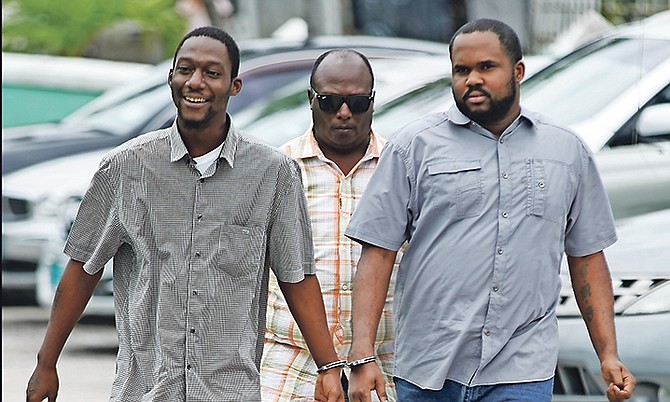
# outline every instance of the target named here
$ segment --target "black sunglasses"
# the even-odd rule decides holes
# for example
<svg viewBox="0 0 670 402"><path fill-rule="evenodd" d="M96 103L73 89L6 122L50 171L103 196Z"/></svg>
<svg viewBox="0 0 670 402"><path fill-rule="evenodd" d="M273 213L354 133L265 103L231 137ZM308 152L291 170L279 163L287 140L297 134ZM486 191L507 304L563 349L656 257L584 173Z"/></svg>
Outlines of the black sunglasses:
<svg viewBox="0 0 670 402"><path fill-rule="evenodd" d="M350 111L354 114L359 114L368 111L373 100L375 94L373 89L370 95L353 95L345 96L330 94L320 94L312 88L313 93L318 101L319 106L321 110L327 113L335 113L340 109L343 103L346 103Z"/></svg>

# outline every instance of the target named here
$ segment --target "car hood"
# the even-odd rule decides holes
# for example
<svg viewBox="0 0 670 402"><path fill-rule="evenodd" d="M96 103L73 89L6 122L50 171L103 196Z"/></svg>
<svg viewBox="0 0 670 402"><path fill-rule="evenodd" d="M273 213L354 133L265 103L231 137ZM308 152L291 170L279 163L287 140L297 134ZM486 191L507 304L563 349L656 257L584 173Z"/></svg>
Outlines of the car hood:
<svg viewBox="0 0 670 402"><path fill-rule="evenodd" d="M668 247L668 238L670 238L670 209L663 210L617 221L617 231L619 239L614 245L604 251L613 276L670 276L670 247Z"/></svg>
<svg viewBox="0 0 670 402"><path fill-rule="evenodd" d="M3 131L2 148L2 170L3 176L43 161L51 160L75 153L113 147L128 139L94 130L78 130L74 127L65 125L37 125L35 126L17 127L9 129Z"/></svg>
<svg viewBox="0 0 670 402"><path fill-rule="evenodd" d="M56 202L72 197L81 197L85 192L102 158L112 148L105 148L100 150L73 155L36 164L2 176L3 196L18 197L36 202L48 198Z"/></svg>

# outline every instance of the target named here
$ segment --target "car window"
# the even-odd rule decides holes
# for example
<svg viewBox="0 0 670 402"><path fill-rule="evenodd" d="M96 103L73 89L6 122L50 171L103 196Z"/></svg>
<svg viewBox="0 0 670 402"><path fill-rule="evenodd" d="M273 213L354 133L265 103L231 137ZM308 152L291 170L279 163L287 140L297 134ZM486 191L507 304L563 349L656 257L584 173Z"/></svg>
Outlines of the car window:
<svg viewBox="0 0 670 402"><path fill-rule="evenodd" d="M630 89L643 76L664 60L670 58L670 48L667 41L661 40L629 38L618 38L607 41L602 41L587 47L567 57L522 83L522 104L531 109L551 117L566 124L573 124L584 120L604 109L606 105L620 94Z"/></svg>
<svg viewBox="0 0 670 402"><path fill-rule="evenodd" d="M242 75L243 85L242 89L238 95L230 98L228 112L232 115L248 106L256 100L269 96L272 92L291 83L299 80L303 81L305 88L308 84L311 65L301 69L287 69L284 71L269 71L265 73L259 73L246 75Z"/></svg>
<svg viewBox="0 0 670 402"><path fill-rule="evenodd" d="M308 106L307 89L308 84L301 79L279 91L273 99L261 99L236 115L234 124L270 145L279 146L291 139L301 135L310 126L310 111Z"/></svg>
<svg viewBox="0 0 670 402"><path fill-rule="evenodd" d="M373 126L376 133L384 137L388 137L410 122L423 116L430 113L447 110L453 102L453 98L451 90L451 80L448 76L428 83L389 102L383 105L375 111L373 122Z"/></svg>
<svg viewBox="0 0 670 402"><path fill-rule="evenodd" d="M621 127L607 144L610 147L636 144L640 142L648 142L670 141L670 116L665 117L662 121L662 127L668 129L661 134L642 138L638 135L637 126L640 115L648 108L657 105L670 105L670 83L655 96L630 119L626 124Z"/></svg>

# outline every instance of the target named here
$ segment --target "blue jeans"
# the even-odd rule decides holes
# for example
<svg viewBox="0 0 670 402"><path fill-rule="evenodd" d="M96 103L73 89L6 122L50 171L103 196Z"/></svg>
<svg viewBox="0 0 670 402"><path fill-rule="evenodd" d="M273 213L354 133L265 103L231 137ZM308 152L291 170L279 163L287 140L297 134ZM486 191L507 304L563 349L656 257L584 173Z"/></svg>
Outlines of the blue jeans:
<svg viewBox="0 0 670 402"><path fill-rule="evenodd" d="M466 386L450 380L446 380L442 389L438 391L422 389L406 381L394 377L398 402L524 402L551 402L553 390L553 378L548 380L535 382L481 386Z"/></svg>

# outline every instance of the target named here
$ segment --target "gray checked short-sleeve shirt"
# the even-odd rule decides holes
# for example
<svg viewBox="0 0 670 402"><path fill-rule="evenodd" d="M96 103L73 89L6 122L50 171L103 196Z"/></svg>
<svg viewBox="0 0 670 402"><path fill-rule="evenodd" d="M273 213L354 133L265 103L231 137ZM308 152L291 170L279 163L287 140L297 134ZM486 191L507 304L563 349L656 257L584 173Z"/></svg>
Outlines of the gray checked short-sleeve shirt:
<svg viewBox="0 0 670 402"><path fill-rule="evenodd" d="M395 292L394 313L396 336L396 376L427 389L441 389L446 379L473 386L545 380L553 376L558 350L557 321L555 311L561 285L559 273L563 255L584 256L604 249L617 240L611 210L591 153L576 134L522 108L521 116L497 138L452 107L448 112L430 115L410 124L390 139L382 152L378 166L345 232L350 238L395 251L408 240L398 273Z"/></svg>
<svg viewBox="0 0 670 402"><path fill-rule="evenodd" d="M218 161L202 175L195 168L175 125L170 128L143 135L120 146L104 157L82 202L65 248L70 258L85 262L84 269L92 274L101 269L110 258L114 258L114 295L119 345L116 374L112 389L112 401L260 401L259 365L262 354L269 269L283 282L297 282L314 272L311 234L299 170L296 163L277 150L255 142L239 132L231 125Z"/></svg>

